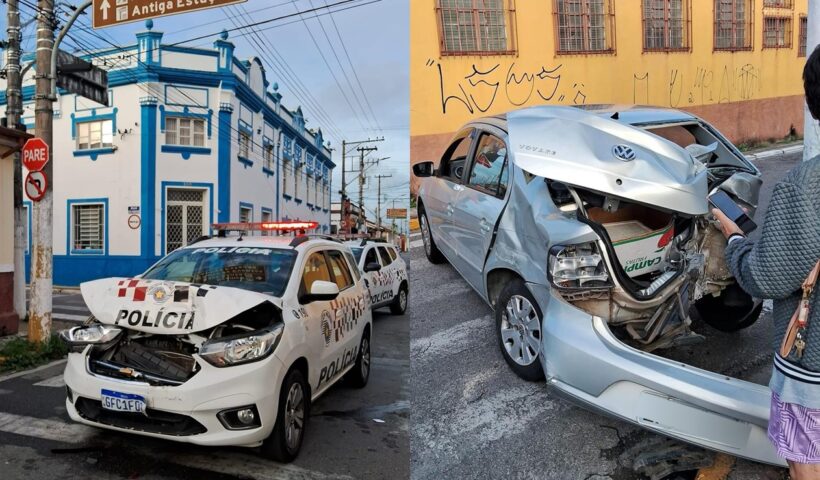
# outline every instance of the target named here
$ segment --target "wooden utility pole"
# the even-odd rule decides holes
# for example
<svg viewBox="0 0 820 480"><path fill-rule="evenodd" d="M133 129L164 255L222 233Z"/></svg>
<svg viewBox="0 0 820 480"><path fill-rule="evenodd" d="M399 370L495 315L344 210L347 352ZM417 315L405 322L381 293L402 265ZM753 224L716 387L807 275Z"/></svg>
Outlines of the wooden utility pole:
<svg viewBox="0 0 820 480"><path fill-rule="evenodd" d="M377 150L377 147L360 147L356 149L360 152L359 172L358 170L359 178L359 218L362 222L362 225L366 228L366 216L364 208L363 190L366 179L365 172L365 154Z"/></svg>
<svg viewBox="0 0 820 480"><path fill-rule="evenodd" d="M6 90L7 102L6 115L7 127L16 129L19 125L22 112L22 80L20 60L21 54L21 30L19 10L19 0L7 0L7 22L6 77L7 83ZM27 241L25 230L26 217L23 201L21 154L17 151L13 156L13 189L14 226L13 279L13 298L14 310L20 320L26 317L25 249Z"/></svg>
<svg viewBox="0 0 820 480"><path fill-rule="evenodd" d="M41 201L33 203L32 213L31 292L28 332L29 341L45 341L50 338L52 322L53 266L53 159L46 164L42 171L49 180L50 185ZM49 147L50 152L54 152L53 143L53 113L52 80L50 76L55 23L54 10L54 0L39 0L36 39L35 130L36 136L42 139Z"/></svg>
<svg viewBox="0 0 820 480"><path fill-rule="evenodd" d="M347 198L346 189L347 191L346 173L353 173L357 171L353 170L347 170L346 167L347 148L364 144L384 141L384 137L378 137L374 139L367 138L367 140L349 141L343 140L342 144L341 173L342 171L341 182L341 189L340 189L342 210L341 211L341 216L346 225L342 233L350 233L351 231L350 219L344 208L345 200Z"/></svg>
<svg viewBox="0 0 820 480"><path fill-rule="evenodd" d="M378 175L376 176L378 184L377 191L377 204L378 228L379 236L381 236L382 220L381 197L381 182L382 178L391 178L392 174L388 175Z"/></svg>

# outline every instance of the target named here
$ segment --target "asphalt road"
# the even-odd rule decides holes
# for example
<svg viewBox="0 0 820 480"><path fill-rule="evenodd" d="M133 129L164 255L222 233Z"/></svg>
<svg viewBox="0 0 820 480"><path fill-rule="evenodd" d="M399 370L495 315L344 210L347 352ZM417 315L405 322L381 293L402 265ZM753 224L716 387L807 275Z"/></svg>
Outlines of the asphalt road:
<svg viewBox="0 0 820 480"><path fill-rule="evenodd" d="M638 455L667 445L664 438L628 424L592 413L554 396L547 390L544 382L531 383L518 379L506 365L496 344L492 311L449 264L433 265L427 262L417 237L412 239L410 280L411 364L411 477L416 479L459 478L607 479L620 480L642 478L633 467ZM671 355L705 368L763 383L767 383L770 370L769 315L765 313L755 325L737 334L722 334L698 322L694 329L707 336L707 341L695 349L677 349ZM768 206L773 184L800 160L800 153L763 159L755 162L765 175L758 219ZM785 479L784 470L737 459L728 479ZM700 450L687 451L686 457L702 455Z"/></svg>
<svg viewBox="0 0 820 480"><path fill-rule="evenodd" d="M254 449L232 448L206 448L92 428L72 423L64 410L65 391L62 381L63 363L12 378L0 379L0 479L64 478L229 479L304 479L349 478L374 479L409 477L409 360L409 316L392 316L385 308L374 313L373 358L371 376L367 387L360 390L351 388L342 383L335 386L313 404L302 449L296 461L286 466L261 458ZM89 315L78 293L55 293L54 304L55 318L73 318L71 322L55 321L55 328L70 326Z"/></svg>

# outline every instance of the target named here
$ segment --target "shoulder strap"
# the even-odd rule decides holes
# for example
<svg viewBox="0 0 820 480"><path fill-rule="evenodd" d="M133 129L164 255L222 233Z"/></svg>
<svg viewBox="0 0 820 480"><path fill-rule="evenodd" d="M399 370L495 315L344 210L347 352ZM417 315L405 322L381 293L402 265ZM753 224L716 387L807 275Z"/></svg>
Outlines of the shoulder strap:
<svg viewBox="0 0 820 480"><path fill-rule="evenodd" d="M802 285L804 292L807 291L810 293L817 282L818 278L820 275L820 259L811 271Z"/></svg>

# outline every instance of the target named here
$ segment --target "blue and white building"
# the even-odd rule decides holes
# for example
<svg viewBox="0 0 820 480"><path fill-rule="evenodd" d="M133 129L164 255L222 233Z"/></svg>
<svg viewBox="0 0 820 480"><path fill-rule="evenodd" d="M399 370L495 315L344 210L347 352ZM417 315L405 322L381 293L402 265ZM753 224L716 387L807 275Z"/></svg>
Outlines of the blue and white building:
<svg viewBox="0 0 820 480"><path fill-rule="evenodd" d="M63 91L55 105L53 162L54 208L54 280L56 285L76 285L85 280L109 276L126 276L140 273L165 254L209 233L215 222L286 220L316 220L321 232L330 232L331 153L319 130L307 129L301 108L287 109L259 59L239 60L225 31L209 49L162 45L162 32L153 31L153 22L146 21L147 30L136 35L137 45L98 52L87 58L109 70L110 107L105 107ZM34 135L33 71L24 80L25 122ZM5 103L5 95L0 93L0 103Z"/></svg>

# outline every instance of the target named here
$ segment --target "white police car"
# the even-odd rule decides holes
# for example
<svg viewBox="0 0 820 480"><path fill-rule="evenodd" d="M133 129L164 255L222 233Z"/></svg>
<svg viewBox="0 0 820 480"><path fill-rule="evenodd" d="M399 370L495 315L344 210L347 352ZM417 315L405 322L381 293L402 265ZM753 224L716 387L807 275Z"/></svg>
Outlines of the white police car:
<svg viewBox="0 0 820 480"><path fill-rule="evenodd" d="M310 237L226 236L221 230L219 237L203 240L170 253L142 275L135 278L110 278L83 283L80 290L93 316L84 325L61 332L61 336L71 349L64 376L67 387L66 409L73 420L94 426L203 445L261 446L262 453L283 463L293 460L300 450L311 402L345 376L356 387L366 386L370 369L372 319L369 294L350 250L340 242ZM276 229L302 230L316 226L310 223L282 223L215 225L215 229Z"/></svg>
<svg viewBox="0 0 820 480"><path fill-rule="evenodd" d="M407 309L408 287L408 280L406 264L397 251L395 246L386 242L366 239L359 241L346 241L356 259L369 288L372 309L389 306L392 314L403 315Z"/></svg>

